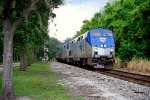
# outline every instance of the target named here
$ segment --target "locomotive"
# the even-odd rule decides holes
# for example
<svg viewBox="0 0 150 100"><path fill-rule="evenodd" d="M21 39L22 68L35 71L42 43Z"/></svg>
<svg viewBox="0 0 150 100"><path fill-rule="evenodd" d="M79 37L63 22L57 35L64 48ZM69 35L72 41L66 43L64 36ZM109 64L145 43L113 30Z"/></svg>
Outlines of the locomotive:
<svg viewBox="0 0 150 100"><path fill-rule="evenodd" d="M114 34L111 30L99 28L98 29L94 29L90 30L83 34L77 37L64 45L63 46L60 50L57 51L56 56L56 60L62 62L70 63L72 64L85 65L89 65L94 67L95 68L106 68L110 67L114 64L115 60L114 61L115 53L115 47Z"/></svg>

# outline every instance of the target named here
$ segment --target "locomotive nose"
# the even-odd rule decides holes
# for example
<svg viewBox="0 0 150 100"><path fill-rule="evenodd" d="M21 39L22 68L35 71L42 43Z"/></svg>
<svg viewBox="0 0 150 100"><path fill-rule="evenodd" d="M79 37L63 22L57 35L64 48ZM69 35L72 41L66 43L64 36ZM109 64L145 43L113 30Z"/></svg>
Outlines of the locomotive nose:
<svg viewBox="0 0 150 100"><path fill-rule="evenodd" d="M114 49L112 48L101 48L93 47L93 57L98 58L103 57L112 58L112 57L114 54Z"/></svg>

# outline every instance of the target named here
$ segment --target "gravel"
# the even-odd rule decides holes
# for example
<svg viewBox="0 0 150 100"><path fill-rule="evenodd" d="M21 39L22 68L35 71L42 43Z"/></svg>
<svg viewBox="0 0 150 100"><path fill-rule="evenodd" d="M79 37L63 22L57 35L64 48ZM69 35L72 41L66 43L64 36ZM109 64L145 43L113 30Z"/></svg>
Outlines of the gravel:
<svg viewBox="0 0 150 100"><path fill-rule="evenodd" d="M80 68L70 65L60 63L56 62L51 62L50 64L54 71L54 72L59 73L62 77L62 78L59 82L59 84L61 84L65 86L68 90L70 95L76 100L81 100L77 98L82 98L84 100L150 100L150 87L143 86L141 85L135 84L131 82L126 81L115 78L90 71Z"/></svg>

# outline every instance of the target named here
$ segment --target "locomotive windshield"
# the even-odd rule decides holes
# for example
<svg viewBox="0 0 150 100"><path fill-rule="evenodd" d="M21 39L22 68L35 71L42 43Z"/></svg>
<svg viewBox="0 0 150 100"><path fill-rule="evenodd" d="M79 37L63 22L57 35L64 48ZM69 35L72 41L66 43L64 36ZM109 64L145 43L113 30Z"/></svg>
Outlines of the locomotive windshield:
<svg viewBox="0 0 150 100"><path fill-rule="evenodd" d="M91 36L94 36L92 37L97 36L101 36L101 33L91 33Z"/></svg>
<svg viewBox="0 0 150 100"><path fill-rule="evenodd" d="M98 33L91 33L92 38L93 37L102 36L113 36L113 34L111 33L102 33L104 34L100 33L96 32Z"/></svg>

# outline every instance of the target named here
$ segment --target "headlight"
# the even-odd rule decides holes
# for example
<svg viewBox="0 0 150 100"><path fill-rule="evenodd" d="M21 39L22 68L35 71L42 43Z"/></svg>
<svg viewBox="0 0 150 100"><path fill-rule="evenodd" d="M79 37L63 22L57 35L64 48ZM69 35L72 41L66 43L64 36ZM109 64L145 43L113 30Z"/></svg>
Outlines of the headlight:
<svg viewBox="0 0 150 100"><path fill-rule="evenodd" d="M111 51L113 51L112 47L110 50Z"/></svg>
<svg viewBox="0 0 150 100"><path fill-rule="evenodd" d="M106 47L106 45L104 44L102 45L100 46L102 47Z"/></svg>

